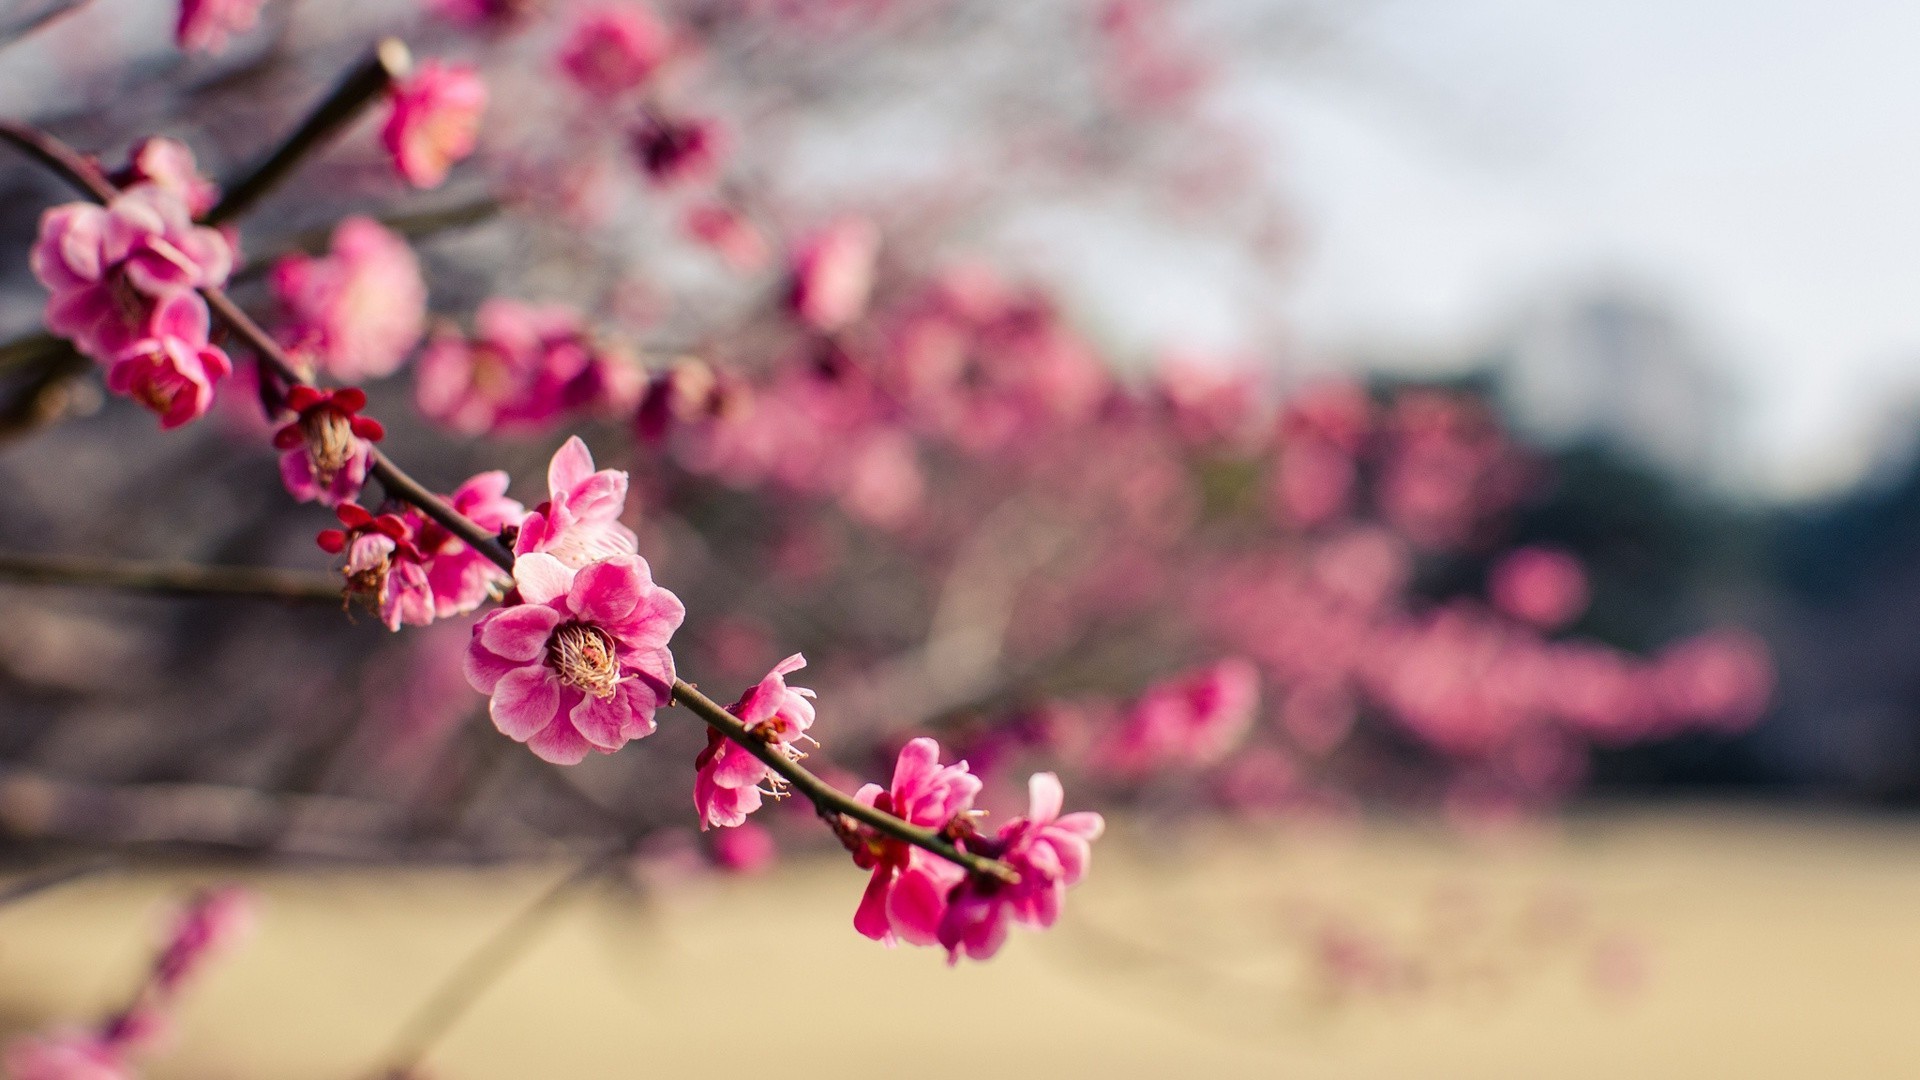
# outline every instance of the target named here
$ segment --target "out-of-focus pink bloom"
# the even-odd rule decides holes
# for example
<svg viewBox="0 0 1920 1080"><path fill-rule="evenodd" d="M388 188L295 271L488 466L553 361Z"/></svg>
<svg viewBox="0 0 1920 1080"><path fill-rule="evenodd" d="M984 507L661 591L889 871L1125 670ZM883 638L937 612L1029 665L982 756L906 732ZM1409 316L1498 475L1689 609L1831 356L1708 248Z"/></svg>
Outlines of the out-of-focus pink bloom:
<svg viewBox="0 0 1920 1080"><path fill-rule="evenodd" d="M1587 577L1579 560L1569 552L1543 547L1525 547L1507 554L1491 569L1488 586L1489 596L1495 606L1505 614L1545 630L1557 629L1576 619L1586 608L1589 598Z"/></svg>
<svg viewBox="0 0 1920 1080"><path fill-rule="evenodd" d="M640 5L602 6L582 13L560 50L559 61L564 72L583 90L597 99L609 98L644 85L666 59L672 50L672 38L667 28L649 8Z"/></svg>
<svg viewBox="0 0 1920 1080"><path fill-rule="evenodd" d="M771 832L758 824L748 821L735 828L722 829L712 834L709 842L712 858L716 865L732 873L748 874L757 873L772 865L778 857L778 848Z"/></svg>
<svg viewBox="0 0 1920 1080"><path fill-rule="evenodd" d="M817 331L831 333L862 317L870 298L881 235L870 220L850 215L836 220L804 240L793 254L790 306L796 317Z"/></svg>
<svg viewBox="0 0 1920 1080"><path fill-rule="evenodd" d="M711 249L731 268L741 273L760 269L768 261L770 253L765 238L745 217L730 208L718 203L700 203L688 208L683 219L683 227L687 234Z"/></svg>
<svg viewBox="0 0 1920 1080"><path fill-rule="evenodd" d="M781 795L785 781L745 748L710 729L708 745L697 757L694 790L695 806L701 817L701 828L740 826L762 803L764 795ZM784 676L806 665L800 653L783 660L729 709L754 735L791 760L801 756L796 745L814 721L813 691L787 685Z"/></svg>
<svg viewBox="0 0 1920 1080"><path fill-rule="evenodd" d="M173 995L214 954L251 932L255 907L251 895L239 886L226 886L208 890L192 898L179 915L154 966L152 987L162 995Z"/></svg>
<svg viewBox="0 0 1920 1080"><path fill-rule="evenodd" d="M473 66L429 60L419 65L411 76L394 84L390 93L391 110L381 136L401 177L417 188L433 188L443 183L452 165L468 157L476 148L481 115L487 103L486 87Z"/></svg>
<svg viewBox="0 0 1920 1080"><path fill-rule="evenodd" d="M1339 517L1349 508L1358 473L1357 466L1352 456L1329 442L1304 439L1288 443L1282 451L1275 473L1274 497L1289 522L1306 527L1322 525Z"/></svg>
<svg viewBox="0 0 1920 1080"><path fill-rule="evenodd" d="M220 195L218 186L199 172L194 155L187 145L175 139L155 136L143 139L130 150L128 166L110 177L116 186L124 189L146 184L168 191L182 200L192 217L199 218L216 204Z"/></svg>
<svg viewBox="0 0 1920 1080"><path fill-rule="evenodd" d="M725 154L727 143L724 129L714 120L672 118L650 113L631 134L631 146L643 169L654 183L662 187L707 182L718 173Z"/></svg>
<svg viewBox="0 0 1920 1080"><path fill-rule="evenodd" d="M472 611L485 601L494 585L504 585L509 578L492 560L431 519L415 512L411 515L416 544L425 560L427 578L434 600L436 618L444 618ZM505 495L511 479L504 471L494 470L472 476L446 498L449 506L486 531L496 535L523 522L527 514L523 505Z"/></svg>
<svg viewBox="0 0 1920 1080"><path fill-rule="evenodd" d="M592 751L608 754L654 730L653 711L670 700L675 665L667 643L685 615L678 597L653 583L647 563L637 555L620 556L574 570L544 552L519 557L513 574L521 603L491 611L475 625L465 667L469 682L477 691L490 695L490 713L497 728L549 762L574 765Z"/></svg>
<svg viewBox="0 0 1920 1080"><path fill-rule="evenodd" d="M223 285L232 267L232 249L218 231L194 225L181 195L155 185L143 185L122 193L106 207L77 202L51 208L42 215L38 237L30 256L31 269L51 293L44 315L49 331L71 340L81 352L110 364L117 354L150 334L156 302L183 291Z"/></svg>
<svg viewBox="0 0 1920 1080"><path fill-rule="evenodd" d="M853 920L861 934L890 946L903 939L914 944L934 944L949 893L965 874L957 867L908 844L862 829L863 844L853 852L855 864L873 871ZM939 744L930 738L916 738L900 751L890 789L868 783L855 794L859 802L938 832L970 810L982 784L964 762L941 766Z"/></svg>
<svg viewBox="0 0 1920 1080"><path fill-rule="evenodd" d="M405 240L369 217L355 216L343 220L333 233L331 254L318 258L297 254L281 259L273 268L269 281L289 320L280 335L288 347L312 356L325 371L342 380L355 381L392 375L423 335L426 317L426 291L417 258Z"/></svg>
<svg viewBox="0 0 1920 1080"><path fill-rule="evenodd" d="M255 26L264 0L182 0L175 35L178 47L183 50L196 50L216 54L225 51L230 35L245 33Z"/></svg>
<svg viewBox="0 0 1920 1080"><path fill-rule="evenodd" d="M1154 377L1153 389L1182 438L1198 444L1244 444L1255 437L1261 418L1262 407L1258 375L1249 368L1210 363L1189 355L1176 353L1163 357Z"/></svg>
<svg viewBox="0 0 1920 1080"><path fill-rule="evenodd" d="M69 1031L21 1037L8 1044L5 1053L6 1074L12 1080L131 1080L133 1073L116 1050L106 1045L100 1037L90 1033Z"/></svg>
<svg viewBox="0 0 1920 1080"><path fill-rule="evenodd" d="M504 29L531 18L543 5L541 0L429 0L429 4L440 16L465 26Z"/></svg>
<svg viewBox="0 0 1920 1080"><path fill-rule="evenodd" d="M534 305L496 297L479 306L474 335L468 339L449 329L436 333L416 363L416 405L428 419L465 434L523 433L548 427L567 414L586 411L624 415L637 404L643 386L638 369L627 357L596 348L580 325L578 315L564 305Z"/></svg>
<svg viewBox="0 0 1920 1080"><path fill-rule="evenodd" d="M376 516L357 504L349 502L336 507L336 515L344 528L323 530L315 540L326 553L347 555L343 571L348 596L360 599L379 612L384 625L396 632L401 624L428 626L435 616L435 599L427 574L424 556L415 542L415 531L409 517L387 512Z"/></svg>
<svg viewBox="0 0 1920 1080"><path fill-rule="evenodd" d="M1125 773L1141 773L1174 766L1203 766L1218 763L1228 756L1250 728L1259 700L1259 675L1251 663L1240 658L1231 658L1173 677L1149 689L1135 705L1108 752L1109 765Z"/></svg>
<svg viewBox="0 0 1920 1080"><path fill-rule="evenodd" d="M105 379L109 390L133 398L159 416L162 430L171 430L204 415L213 402L214 385L233 371L227 354L209 343L209 316L204 302L196 293L181 291L169 295L153 308L147 334L114 353Z"/></svg>
<svg viewBox="0 0 1920 1080"><path fill-rule="evenodd" d="M574 435L551 458L548 477L550 499L536 507L521 524L514 550L519 555L542 551L577 569L605 558L634 553L639 549L635 532L618 521L625 507L629 483L628 473L616 469L595 470L591 453L581 439Z"/></svg>
<svg viewBox="0 0 1920 1080"><path fill-rule="evenodd" d="M1774 690L1775 674L1770 652L1764 642L1752 633L1736 629L1722 629L1685 640L1667 649L1657 662L1657 677L1666 704L1679 720L1737 732L1751 726L1764 713Z"/></svg>
<svg viewBox="0 0 1920 1080"><path fill-rule="evenodd" d="M950 964L963 954L978 961L990 958L1005 941L1010 922L1041 930L1052 926L1061 912L1067 887L1079 883L1090 863L1092 842L1104 832L1104 819L1098 813L1082 812L1061 816L1065 791L1053 773L1034 774L1029 781L1030 807L1027 816L1007 822L992 839L978 838L968 841L969 850L1005 861L1021 878L1015 884L972 874L953 892L937 929L937 941L948 950Z"/></svg>
<svg viewBox="0 0 1920 1080"><path fill-rule="evenodd" d="M356 499L364 485L371 461L371 443L384 437L384 427L375 419L359 415L366 403L365 393L351 387L327 391L300 384L289 391L285 406L297 415L293 421L280 428L273 436L273 445L282 451L281 476L289 494L299 502L317 501L331 508Z"/></svg>

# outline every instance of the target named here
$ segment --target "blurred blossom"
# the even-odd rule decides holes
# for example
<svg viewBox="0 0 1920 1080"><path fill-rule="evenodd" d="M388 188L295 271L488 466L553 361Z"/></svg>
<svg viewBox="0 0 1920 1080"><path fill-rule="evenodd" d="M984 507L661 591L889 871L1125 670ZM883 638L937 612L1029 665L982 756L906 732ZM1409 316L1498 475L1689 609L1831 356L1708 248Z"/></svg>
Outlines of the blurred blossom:
<svg viewBox="0 0 1920 1080"><path fill-rule="evenodd" d="M476 147L481 115L487 103L486 88L474 67L432 59L421 63L411 75L392 86L389 114L381 136L399 175L415 188L434 188L443 184L452 166L472 154Z"/></svg>
<svg viewBox="0 0 1920 1080"><path fill-rule="evenodd" d="M246 33L255 26L265 0L181 0L175 35L178 46L183 50L218 54L225 50L230 35Z"/></svg>
<svg viewBox="0 0 1920 1080"><path fill-rule="evenodd" d="M819 332L830 333L861 317L871 294L880 240L878 229L867 219L849 216L836 220L803 240L793 254L790 305L797 318Z"/></svg>
<svg viewBox="0 0 1920 1080"><path fill-rule="evenodd" d="M580 14L562 47L558 61L565 72L580 89L597 98L607 98L642 86L668 56L672 45L671 34L649 8L640 4L595 7Z"/></svg>
<svg viewBox="0 0 1920 1080"><path fill-rule="evenodd" d="M1495 563L1489 577L1489 595L1495 606L1508 615L1546 630L1555 630L1577 619L1588 604L1588 586L1585 571L1577 558L1569 553L1552 548L1528 547L1510 552Z"/></svg>
<svg viewBox="0 0 1920 1080"><path fill-rule="evenodd" d="M318 258L297 254L285 257L274 266L269 282L288 319L277 335L290 350L312 358L331 377L351 382L393 374L424 334L427 296L418 261L406 241L370 218L355 216L343 220L333 233L331 254Z"/></svg>

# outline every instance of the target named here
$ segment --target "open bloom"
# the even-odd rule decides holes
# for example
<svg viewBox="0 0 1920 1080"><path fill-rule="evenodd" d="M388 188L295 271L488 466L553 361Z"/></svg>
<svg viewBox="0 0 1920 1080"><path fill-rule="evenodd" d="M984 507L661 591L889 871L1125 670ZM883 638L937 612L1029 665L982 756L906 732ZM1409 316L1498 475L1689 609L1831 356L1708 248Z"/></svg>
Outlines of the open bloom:
<svg viewBox="0 0 1920 1080"><path fill-rule="evenodd" d="M331 253L319 259L296 253L277 262L269 280L289 319L279 335L289 347L311 355L327 372L344 381L392 375L425 333L426 291L417 258L405 240L368 217L355 216L343 220L333 233Z"/></svg>
<svg viewBox="0 0 1920 1080"><path fill-rule="evenodd" d="M445 618L471 611L484 602L495 585L505 585L509 576L482 553L433 520L412 511L415 542L425 561L428 584L433 597L436 617ZM503 471L495 470L474 475L445 499L450 507L488 532L496 535L521 523L526 513L521 503L505 496L511 478Z"/></svg>
<svg viewBox="0 0 1920 1080"><path fill-rule="evenodd" d="M617 470L595 470L591 452L577 436L570 438L551 458L548 477L550 498L525 518L515 543L516 555L545 551L573 569L601 559L637 552L637 535L618 520L624 509L629 483L628 473Z"/></svg>
<svg viewBox="0 0 1920 1080"><path fill-rule="evenodd" d="M708 746L697 757L694 796L703 831L710 826L735 827L745 823L749 814L761 807L764 794L779 795L783 781L747 749L710 729ZM796 653L782 661L729 709L748 729L750 735L761 740L789 759L801 756L795 745L814 721L813 691L786 685L784 676L806 665L803 656Z"/></svg>
<svg viewBox="0 0 1920 1080"><path fill-rule="evenodd" d="M218 54L225 50L230 35L247 32L255 26L264 0L182 0L175 34L178 47L183 50L195 50Z"/></svg>
<svg viewBox="0 0 1920 1080"><path fill-rule="evenodd" d="M1108 753L1109 764L1124 773L1136 774L1171 766L1204 766L1218 763L1231 753L1251 726L1259 699L1259 680L1254 665L1242 658L1231 658L1176 676L1149 689L1133 707Z"/></svg>
<svg viewBox="0 0 1920 1080"><path fill-rule="evenodd" d="M400 625L429 625L435 616L434 596L426 572L426 559L414 541L415 531L408 517L387 512L376 516L354 502L346 502L337 507L336 514L344 528L324 530L315 539L324 552L347 555L343 571L348 597L362 600L379 612L383 623L396 632Z"/></svg>
<svg viewBox="0 0 1920 1080"><path fill-rule="evenodd" d="M391 111L381 135L401 177L417 188L433 188L443 183L452 165L468 157L476 147L481 114L487 102L486 87L473 67L430 60L420 64L412 76L396 84L391 90Z"/></svg>
<svg viewBox="0 0 1920 1080"><path fill-rule="evenodd" d="M218 186L199 172L194 154L185 143L171 138L155 136L143 139L131 148L127 167L110 177L115 185L124 189L147 183L180 197L193 219L198 219L209 211L218 201L220 194Z"/></svg>
<svg viewBox="0 0 1920 1080"><path fill-rule="evenodd" d="M520 556L513 575L521 603L491 611L475 625L466 660L467 679L476 690L490 695L490 714L497 728L549 762L577 764L590 751L609 753L654 730L653 711L670 700L675 665L667 643L685 615L676 595L654 584L646 561L635 554L613 558L576 570L543 552Z"/></svg>
<svg viewBox="0 0 1920 1080"><path fill-rule="evenodd" d="M449 328L437 332L416 362L416 404L426 418L461 433L477 435L538 430L580 409L623 414L637 403L641 388L638 370L623 358L594 346L575 311L562 304L534 305L507 298L492 298L481 304L475 316L475 333L469 338Z"/></svg>
<svg viewBox="0 0 1920 1080"><path fill-rule="evenodd" d="M863 829L858 834L864 844L853 852L856 864L873 872L855 914L854 925L861 934L890 946L902 939L914 944L934 944L945 909L947 893L964 878L964 871L946 861L896 839ZM970 810L982 784L965 762L941 766L937 741L918 737L901 749L889 789L869 783L856 793L856 800L910 822L942 832Z"/></svg>
<svg viewBox="0 0 1920 1080"><path fill-rule="evenodd" d="M792 280L789 304L796 317L812 328L824 333L834 332L863 315L871 293L880 240L878 229L864 217L842 217L806 239L793 256Z"/></svg>
<svg viewBox="0 0 1920 1080"><path fill-rule="evenodd" d="M317 501L332 508L357 498L367 476L371 458L370 443L382 439L385 428L373 418L359 415L366 403L365 392L351 387L327 391L300 384L288 392L286 405L297 417L274 433L273 444L284 452L281 461L282 480L289 494L299 502Z"/></svg>
<svg viewBox="0 0 1920 1080"><path fill-rule="evenodd" d="M1039 773L1029 779L1030 807L1027 816L1007 822L993 839L969 839L968 850L1003 860L1020 875L1017 884L973 874L951 892L937 931L939 943L948 949L951 963L963 954L978 961L991 957L1004 942L1010 922L1037 929L1049 928L1058 918L1067 888L1082 879L1090 862L1092 844L1104 831L1104 818L1095 812L1082 812L1061 816L1064 799L1063 787L1053 773Z"/></svg>
<svg viewBox="0 0 1920 1080"><path fill-rule="evenodd" d="M581 15L561 49L559 59L563 71L583 90L597 98L611 97L643 85L671 52L672 41L666 26L645 6L625 6L596 8Z"/></svg>
<svg viewBox="0 0 1920 1080"><path fill-rule="evenodd" d="M209 316L203 300L193 292L177 292L156 304L150 317L146 334L113 353L105 381L110 390L131 397L159 415L162 429L173 429L204 415L212 403L215 383L232 373L231 362L224 352L209 343Z"/></svg>
<svg viewBox="0 0 1920 1080"><path fill-rule="evenodd" d="M44 315L49 331L70 339L80 351L106 364L148 334L158 302L179 292L223 285L232 266L232 250L226 238L213 229L193 225L185 202L178 193L149 183L125 191L106 206L75 202L51 208L43 214L29 263L36 276L51 292Z"/></svg>

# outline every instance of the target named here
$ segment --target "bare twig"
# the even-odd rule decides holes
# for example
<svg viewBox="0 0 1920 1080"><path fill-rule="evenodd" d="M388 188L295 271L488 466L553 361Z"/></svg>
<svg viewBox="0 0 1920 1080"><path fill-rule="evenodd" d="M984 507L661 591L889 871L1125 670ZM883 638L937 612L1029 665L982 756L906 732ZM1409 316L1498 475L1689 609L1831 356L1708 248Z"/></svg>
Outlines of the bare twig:
<svg viewBox="0 0 1920 1080"><path fill-rule="evenodd" d="M22 584L98 587L183 595L217 595L251 597L296 602L342 603L342 586L335 574L266 567L226 566L17 553L0 553L0 581Z"/></svg>

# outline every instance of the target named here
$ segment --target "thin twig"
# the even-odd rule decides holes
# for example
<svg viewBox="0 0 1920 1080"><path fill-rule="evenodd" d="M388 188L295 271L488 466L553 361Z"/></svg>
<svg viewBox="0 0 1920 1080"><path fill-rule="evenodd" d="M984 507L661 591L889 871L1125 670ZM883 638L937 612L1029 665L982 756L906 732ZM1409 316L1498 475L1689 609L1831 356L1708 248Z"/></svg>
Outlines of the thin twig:
<svg viewBox="0 0 1920 1080"><path fill-rule="evenodd" d="M0 888L0 907L23 901L39 894L117 867L118 862L114 857L104 856L69 866L24 877Z"/></svg>
<svg viewBox="0 0 1920 1080"><path fill-rule="evenodd" d="M577 892L598 878L622 852L617 851L586 860L573 871L541 892L463 961L403 1025L376 1076L394 1078L413 1076L420 1063L484 992L493 986L539 939L551 925L551 920Z"/></svg>
<svg viewBox="0 0 1920 1080"><path fill-rule="evenodd" d="M405 77L411 66L411 58L405 44L389 37L377 43L366 58L349 71L334 88L307 116L304 122L245 177L229 186L219 202L205 215L205 222L216 225L244 214L294 170L303 158L338 134L397 79Z"/></svg>
<svg viewBox="0 0 1920 1080"><path fill-rule="evenodd" d="M217 595L249 597L293 602L342 603L342 586L333 574L267 567L227 566L18 553L0 553L0 581L18 584L114 588L177 595Z"/></svg>

